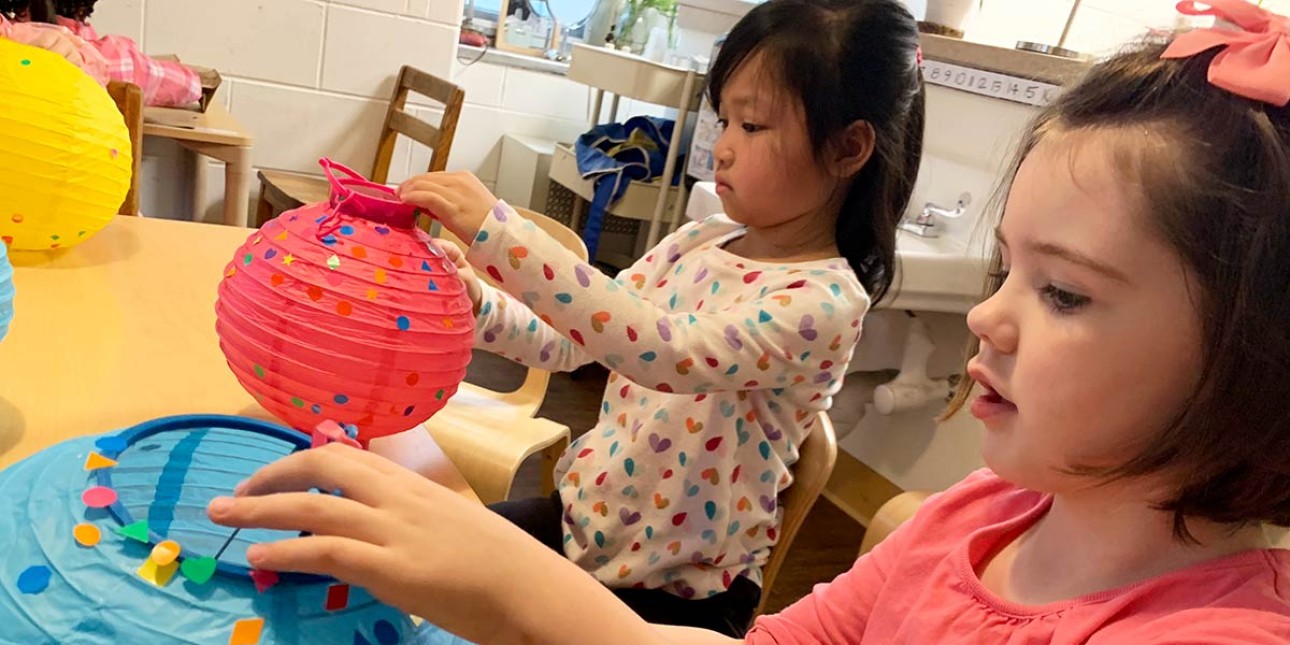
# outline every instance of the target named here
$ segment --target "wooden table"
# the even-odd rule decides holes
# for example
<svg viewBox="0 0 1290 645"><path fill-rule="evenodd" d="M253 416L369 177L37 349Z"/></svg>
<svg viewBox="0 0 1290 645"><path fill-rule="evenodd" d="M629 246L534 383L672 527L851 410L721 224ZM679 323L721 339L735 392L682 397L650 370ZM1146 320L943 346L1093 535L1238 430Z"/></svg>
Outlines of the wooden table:
<svg viewBox="0 0 1290 645"><path fill-rule="evenodd" d="M165 113L174 111L155 108L144 108L144 122L143 135L170 138L200 156L204 155L225 162L224 224L231 226L245 227L248 223L249 197L252 172L251 149L253 140L250 134L238 123L220 102L212 102L205 113L197 116L196 127L181 127L149 121L163 118ZM207 186L205 167L199 158L194 176L193 213L200 212L205 205Z"/></svg>
<svg viewBox="0 0 1290 645"><path fill-rule="evenodd" d="M0 469L51 445L75 437L112 431L162 416L193 413L231 414L273 420L234 379L220 350L214 328L216 291L226 263L251 231L241 228L135 217L118 217L108 228L78 246L51 254L14 254L15 317L8 336L0 344ZM423 427L374 441L371 448L469 497L478 499ZM439 414L461 414L447 408Z"/></svg>

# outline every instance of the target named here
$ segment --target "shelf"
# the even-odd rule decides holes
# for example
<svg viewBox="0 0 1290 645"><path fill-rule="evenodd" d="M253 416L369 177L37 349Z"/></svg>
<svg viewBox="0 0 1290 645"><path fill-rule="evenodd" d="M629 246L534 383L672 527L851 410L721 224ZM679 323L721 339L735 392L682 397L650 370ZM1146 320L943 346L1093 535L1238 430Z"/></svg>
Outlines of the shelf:
<svg viewBox="0 0 1290 645"><path fill-rule="evenodd" d="M696 73L693 85L693 95L685 102L682 95L688 70L651 61L628 53L575 43L567 78L585 85L638 101L675 108L688 103L691 112L698 109L704 83L703 75Z"/></svg>
<svg viewBox="0 0 1290 645"><path fill-rule="evenodd" d="M636 220L651 221L662 186L660 180L649 182L633 181L620 201L608 211L611 215ZM594 197L594 185L592 181L583 179L578 169L573 147L568 144L556 143L552 157L549 177L553 180L578 195L581 199L591 202ZM673 218L684 206L678 198L680 191L675 187L668 191L667 204L662 218L662 222L671 222Z"/></svg>

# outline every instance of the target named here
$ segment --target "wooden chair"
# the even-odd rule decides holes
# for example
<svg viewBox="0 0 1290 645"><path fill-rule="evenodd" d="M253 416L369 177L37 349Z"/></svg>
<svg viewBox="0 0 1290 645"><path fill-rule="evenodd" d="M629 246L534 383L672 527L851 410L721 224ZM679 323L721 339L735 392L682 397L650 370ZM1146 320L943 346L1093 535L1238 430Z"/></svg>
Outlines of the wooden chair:
<svg viewBox="0 0 1290 645"><path fill-rule="evenodd" d="M106 89L122 114L130 136L132 159L132 172L130 189L118 212L122 215L135 216L139 214L139 188L142 152L144 96L140 87L130 83L118 81L111 81Z"/></svg>
<svg viewBox="0 0 1290 645"><path fill-rule="evenodd" d="M455 414L450 418L436 417L425 424L435 440L484 503L503 501L508 497L517 471L527 458L540 452L542 456L543 490L547 495L554 490L553 469L556 461L570 443L569 427L536 416L546 394L550 376L549 371L530 367L521 386L512 392L498 392L467 383L463 384L448 406L461 410L464 406L471 411L467 414ZM585 261L587 250L580 237L567 227L544 215L526 209L516 208L520 215L531 221ZM439 237L464 248L468 246L444 229ZM491 283L487 275L479 272L480 279Z"/></svg>
<svg viewBox="0 0 1290 645"><path fill-rule="evenodd" d="M910 491L898 495L889 500L881 506L866 529L859 554L862 556L866 554L908 520L912 518L931 493L923 491Z"/></svg>
<svg viewBox="0 0 1290 645"><path fill-rule="evenodd" d="M400 134L433 149L428 171L442 171L446 166L464 98L464 91L455 84L405 65L401 70L390 103L369 179L380 184L387 183L395 145ZM254 226L259 227L282 212L310 203L325 201L329 195L329 184L319 176L280 171L263 170L258 173L261 186ZM404 111L411 92L428 97L444 105L443 115L437 128Z"/></svg>
<svg viewBox="0 0 1290 645"><path fill-rule="evenodd" d="M783 512L778 541L772 549L762 574L762 595L755 617L763 612L769 600L771 590L779 572L804 521L827 484L836 462L838 448L835 431L827 412L817 414L816 426L799 448L799 459L793 466L793 483L780 495L779 502Z"/></svg>

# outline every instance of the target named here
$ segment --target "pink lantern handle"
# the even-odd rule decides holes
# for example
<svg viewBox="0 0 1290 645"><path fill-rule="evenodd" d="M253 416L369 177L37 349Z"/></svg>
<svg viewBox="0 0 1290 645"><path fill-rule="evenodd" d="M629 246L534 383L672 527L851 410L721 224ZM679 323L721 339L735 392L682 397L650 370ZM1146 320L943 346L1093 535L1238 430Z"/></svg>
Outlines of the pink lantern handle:
<svg viewBox="0 0 1290 645"><path fill-rule="evenodd" d="M347 167L324 157L319 162L331 187L329 202L335 212L363 218L381 224L403 229L414 229L420 211L417 207L401 202L397 197L395 190L387 186L373 182Z"/></svg>

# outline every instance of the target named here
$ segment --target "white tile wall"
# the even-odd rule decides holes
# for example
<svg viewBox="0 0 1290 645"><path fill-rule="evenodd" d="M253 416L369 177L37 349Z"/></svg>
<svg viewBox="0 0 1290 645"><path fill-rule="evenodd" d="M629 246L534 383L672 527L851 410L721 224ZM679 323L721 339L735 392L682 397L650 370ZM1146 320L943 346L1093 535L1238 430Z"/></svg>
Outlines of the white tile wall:
<svg viewBox="0 0 1290 645"><path fill-rule="evenodd" d="M308 87L316 85L327 6L306 0L223 0L216 2L201 0L151 0L143 3L145 21L144 46L149 53L172 53L191 63L213 67L229 75ZM104 3L102 11L114 6Z"/></svg>
<svg viewBox="0 0 1290 645"><path fill-rule="evenodd" d="M452 78L466 90L466 100L448 167L474 171L489 185L495 183L502 134L515 133L570 141L587 128L588 90L561 77L487 63L466 66L457 60L455 45L464 0L114 0L99 5L92 21L100 33L117 33L137 39L149 54L176 54L189 63L214 67L226 78L219 97L255 138L254 163L259 167L317 173L317 158L327 156L369 173L388 95L399 67L405 63ZM142 206L149 216L192 218L190 198L192 167L179 147L150 139L145 144ZM427 168L431 151L401 140L392 166L391 181L398 181ZM218 221L223 189L222 165L211 162L204 169L208 178L208 202L197 216ZM415 113L436 124L441 110L419 104Z"/></svg>
<svg viewBox="0 0 1290 645"><path fill-rule="evenodd" d="M407 64L437 76L446 77L450 75L456 49L457 27L340 6L330 6L328 10L326 34L323 49L321 89L387 99L395 85L392 72ZM380 0L387 4L395 0Z"/></svg>

